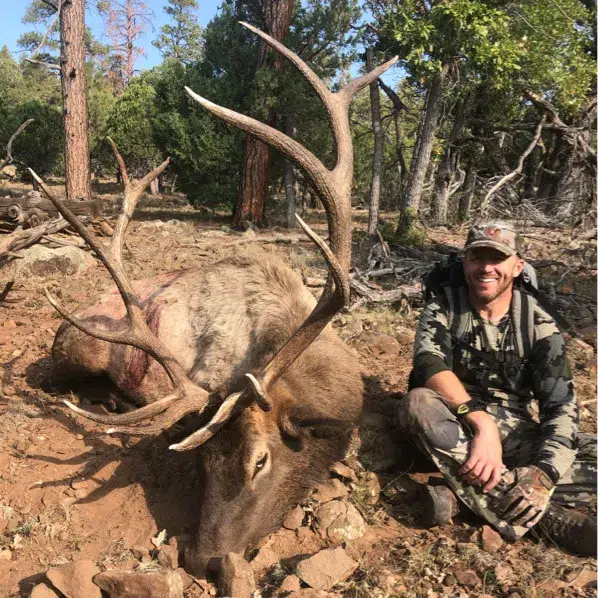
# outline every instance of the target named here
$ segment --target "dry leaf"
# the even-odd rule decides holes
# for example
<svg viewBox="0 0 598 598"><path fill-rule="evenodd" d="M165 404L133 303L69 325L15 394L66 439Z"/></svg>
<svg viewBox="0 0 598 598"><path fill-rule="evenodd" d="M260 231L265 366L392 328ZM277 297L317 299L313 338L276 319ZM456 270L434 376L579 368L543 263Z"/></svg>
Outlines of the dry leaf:
<svg viewBox="0 0 598 598"><path fill-rule="evenodd" d="M152 544L157 548L158 548L164 543L166 536L166 530L164 529L154 538L151 539Z"/></svg>

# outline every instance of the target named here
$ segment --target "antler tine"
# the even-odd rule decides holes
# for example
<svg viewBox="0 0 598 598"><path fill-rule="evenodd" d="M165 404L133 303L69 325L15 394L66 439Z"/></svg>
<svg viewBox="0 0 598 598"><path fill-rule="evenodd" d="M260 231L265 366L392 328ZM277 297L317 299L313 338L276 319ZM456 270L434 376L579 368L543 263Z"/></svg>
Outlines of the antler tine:
<svg viewBox="0 0 598 598"><path fill-rule="evenodd" d="M187 437L179 443L171 445L169 449L177 451L183 451L190 450L199 446L214 436L219 429L234 415L244 410L253 400L253 396L246 390L229 395L221 405L216 413L207 425L198 430Z"/></svg>
<svg viewBox="0 0 598 598"><path fill-rule="evenodd" d="M155 402L130 412L116 415L105 415L92 412L82 409L71 402L63 399L63 403L69 407L72 411L97 423L109 425L129 425L156 416L164 411L175 401L179 398L179 393L173 393Z"/></svg>
<svg viewBox="0 0 598 598"><path fill-rule="evenodd" d="M189 88L185 87L187 94L211 113L228 123L242 130L275 148L288 158L296 162L309 175L317 189L328 184L329 172L315 155L289 136L278 130L255 119L218 105L199 95Z"/></svg>
<svg viewBox="0 0 598 598"><path fill-rule="evenodd" d="M329 102L330 97L334 95L322 81L306 63L295 53L269 35L248 23L241 21L239 23L260 37L274 49L287 58L291 63L295 65L312 87L325 105Z"/></svg>
<svg viewBox="0 0 598 598"><path fill-rule="evenodd" d="M393 57L375 69L350 82L340 90L340 93L346 96L349 101L357 93L362 89L369 85L379 77L398 61L398 56Z"/></svg>
<svg viewBox="0 0 598 598"><path fill-rule="evenodd" d="M161 174L170 163L170 156L157 167L147 174L140 180L130 179L125 163L116 145L109 136L107 139L113 151L115 157L118 163L122 178L124 190L124 197L120 213L117 220L110 244L110 255L124 275L122 256L122 250L127 230L138 202L141 196L149 184Z"/></svg>

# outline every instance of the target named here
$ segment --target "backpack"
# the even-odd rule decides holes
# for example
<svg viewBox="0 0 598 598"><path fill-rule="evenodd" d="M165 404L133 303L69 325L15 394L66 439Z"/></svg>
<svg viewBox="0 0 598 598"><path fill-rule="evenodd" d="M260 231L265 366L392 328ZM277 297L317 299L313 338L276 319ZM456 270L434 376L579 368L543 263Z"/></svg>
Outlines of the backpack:
<svg viewBox="0 0 598 598"><path fill-rule="evenodd" d="M515 278L513 300L514 330L517 353L522 358L530 353L534 343L534 307L536 303L553 318L560 328L572 334L574 330L572 325L558 312L554 303L544 291L540 290L536 271L531 264L525 262L524 269L520 276ZM436 263L430 272L424 276L422 282L425 302L442 295L447 299L449 310L449 324L451 335L459 343L467 325L468 302L467 291L462 259L457 253L451 253L447 259Z"/></svg>

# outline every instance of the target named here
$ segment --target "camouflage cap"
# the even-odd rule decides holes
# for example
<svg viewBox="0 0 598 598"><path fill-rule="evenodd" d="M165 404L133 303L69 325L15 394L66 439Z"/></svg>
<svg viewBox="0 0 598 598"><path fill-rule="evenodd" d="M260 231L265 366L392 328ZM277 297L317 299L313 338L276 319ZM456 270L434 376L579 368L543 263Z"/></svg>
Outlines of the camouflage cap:
<svg viewBox="0 0 598 598"><path fill-rule="evenodd" d="M489 222L475 225L471 227L464 247L464 251L477 247L491 247L509 256L517 254L521 255L523 247L521 236L512 228L504 224L496 222Z"/></svg>

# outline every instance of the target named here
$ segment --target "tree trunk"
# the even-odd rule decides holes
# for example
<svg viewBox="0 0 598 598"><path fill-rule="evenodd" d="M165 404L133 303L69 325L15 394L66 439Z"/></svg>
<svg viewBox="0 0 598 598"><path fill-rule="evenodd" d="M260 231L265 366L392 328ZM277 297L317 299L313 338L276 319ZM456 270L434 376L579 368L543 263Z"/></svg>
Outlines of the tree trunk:
<svg viewBox="0 0 598 598"><path fill-rule="evenodd" d="M155 195L159 194L160 190L159 180L159 176L150 182L150 194Z"/></svg>
<svg viewBox="0 0 598 598"><path fill-rule="evenodd" d="M429 164L443 99L444 84L447 74L446 66L433 80L428 91L425 107L421 117L417 138L411 165L411 171L402 212L409 211L416 215L419 210L423 187ZM401 223L399 221L399 232L402 232ZM409 219L402 218L399 220L408 221Z"/></svg>
<svg viewBox="0 0 598 598"><path fill-rule="evenodd" d="M398 165L398 186L395 203L397 211L398 211L403 203L404 178L407 171L403 149L403 135L399 120L399 114L396 110L393 116L394 122L396 141L396 150Z"/></svg>
<svg viewBox="0 0 598 598"><path fill-rule="evenodd" d="M291 229L296 227L296 211L297 207L296 202L296 180L293 162L285 158L284 165L284 183L287 208L287 213L286 224L287 228ZM294 138L296 134L296 129L294 125L294 118L290 115L285 116L285 124L284 131L289 137Z"/></svg>
<svg viewBox="0 0 598 598"><path fill-rule="evenodd" d="M372 163L372 178L370 190L369 207L368 234L372 236L376 235L377 229L380 206L380 197L382 170L382 162L384 146L384 132L382 128L381 119L380 91L378 81L376 80L370 84L370 97L372 121L372 125L374 136L374 149ZM366 53L366 68L368 72L374 70L373 57L373 48L367 48Z"/></svg>
<svg viewBox="0 0 598 598"><path fill-rule="evenodd" d="M464 190L459 202L458 219L459 222L466 222L470 217L471 206L474 198L477 178L477 171L473 159L468 162L464 184Z"/></svg>
<svg viewBox="0 0 598 598"><path fill-rule="evenodd" d="M61 75L65 139L65 174L66 194L67 200L91 200L91 180L88 135L88 116L85 59L85 0L71 0L63 3L60 18L61 42Z"/></svg>
<svg viewBox="0 0 598 598"><path fill-rule="evenodd" d="M440 225L447 225L449 193L457 165L459 150L453 144L461 137L465 123L465 118L467 110L467 100L459 100L455 106L455 114L453 126L447 144L444 154L437 169L432 207L433 218L436 223Z"/></svg>
<svg viewBox="0 0 598 598"><path fill-rule="evenodd" d="M268 195L268 188L270 157L269 147L248 134L245 141L239 197L233 220L233 227L240 228L244 221L249 221L258 226L262 226L265 222L265 211ZM264 30L277 41L282 41L288 32L293 12L295 0L263 0ZM280 59L270 60L268 50L269 46L264 41L260 39L257 71L263 68L279 69L281 64ZM272 109L269 114L264 120L267 124L274 125L276 120L276 112Z"/></svg>

